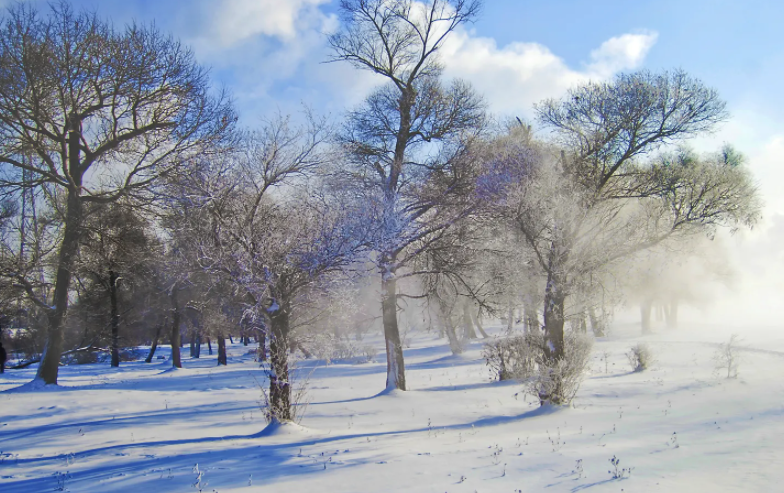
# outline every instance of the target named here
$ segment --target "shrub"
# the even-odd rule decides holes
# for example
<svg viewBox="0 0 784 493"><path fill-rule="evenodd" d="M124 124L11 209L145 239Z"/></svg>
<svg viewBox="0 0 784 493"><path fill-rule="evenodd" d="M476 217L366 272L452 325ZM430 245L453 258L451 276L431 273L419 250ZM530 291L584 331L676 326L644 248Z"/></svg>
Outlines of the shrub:
<svg viewBox="0 0 784 493"><path fill-rule="evenodd" d="M593 342L587 335L574 332L565 333L565 357L559 360L551 361L546 358L544 349L545 339L542 334L537 331L533 333L503 338L487 343L483 351L483 356L492 374L500 380L518 380L526 382L526 392L540 399L542 403L546 402L562 405L569 405L578 390L589 361Z"/></svg>
<svg viewBox="0 0 784 493"><path fill-rule="evenodd" d="M309 352L310 352L318 359L323 359L328 365L335 361L351 361L357 363L366 363L371 362L375 359L377 352L373 346L368 344L360 344L349 339L345 339L331 334L322 333L315 336L305 343Z"/></svg>
<svg viewBox="0 0 784 493"><path fill-rule="evenodd" d="M540 356L537 366L537 373L528 381L527 393L538 398L542 404L549 403L559 405L569 405L579 389L585 371L589 363L593 341L586 335L573 332L568 332L564 338L564 358L552 361L545 357L543 348L544 338L540 351Z"/></svg>
<svg viewBox="0 0 784 493"><path fill-rule="evenodd" d="M482 355L493 376L501 381L508 380L525 380L531 377L535 372L541 349L540 335L531 333L531 334L512 336L496 339L485 344Z"/></svg>
<svg viewBox="0 0 784 493"><path fill-rule="evenodd" d="M638 343L637 345L632 347L629 352L626 353L627 358L634 372L640 372L650 368L655 361L651 350L645 343Z"/></svg>

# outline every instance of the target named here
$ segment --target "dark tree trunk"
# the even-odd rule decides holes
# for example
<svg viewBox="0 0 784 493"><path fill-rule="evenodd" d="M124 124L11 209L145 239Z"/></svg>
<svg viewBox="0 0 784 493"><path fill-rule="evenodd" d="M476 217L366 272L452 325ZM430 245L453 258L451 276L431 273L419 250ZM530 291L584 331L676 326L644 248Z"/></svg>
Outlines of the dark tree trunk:
<svg viewBox="0 0 784 493"><path fill-rule="evenodd" d="M177 294L177 287L176 285L172 287L170 298L172 306L172 322L170 340L172 366L176 368L182 368L180 349L180 313Z"/></svg>
<svg viewBox="0 0 784 493"><path fill-rule="evenodd" d="M199 327L193 327L191 334L190 351L191 357L196 359L200 358L201 340L201 332Z"/></svg>
<svg viewBox="0 0 784 493"><path fill-rule="evenodd" d="M554 368L565 356L564 333L564 312L566 296L566 281L557 270L559 266L551 260L545 294L544 305L544 321L545 337L544 354L547 367ZM556 386L549 395L540 388L540 405L549 403L559 405L567 403L561 402L562 394L557 381Z"/></svg>
<svg viewBox="0 0 784 493"><path fill-rule="evenodd" d="M386 346L387 366L387 374L386 389L391 390L395 389L406 390L405 371L404 360L397 319L397 298L395 272L391 270L382 274L382 316ZM386 269L390 269L395 259L384 263Z"/></svg>
<svg viewBox="0 0 784 493"><path fill-rule="evenodd" d="M163 327L163 322L156 327L156 331L153 339L149 353L145 361L147 363L151 363L158 345L159 338Z"/></svg>
<svg viewBox="0 0 784 493"><path fill-rule="evenodd" d="M651 326L651 322L652 302L650 299L646 299L641 302L640 308L641 318L641 327L643 335L650 334L652 333Z"/></svg>
<svg viewBox="0 0 784 493"><path fill-rule="evenodd" d="M225 342L225 338L221 333L217 338L218 346L218 350L217 365L221 365L226 366L227 364L226 346Z"/></svg>
<svg viewBox="0 0 784 493"><path fill-rule="evenodd" d="M270 323L271 327L270 342L270 350L271 370L269 378L270 384L270 412L275 420L279 422L292 421L291 400L291 389L288 360L289 336L289 321L288 304L278 299L279 305L276 310L270 312Z"/></svg>
<svg viewBox="0 0 784 493"><path fill-rule="evenodd" d="M208 350L208 354L211 355L213 354L212 346L211 344L211 340L208 336L207 338Z"/></svg>
<svg viewBox="0 0 784 493"><path fill-rule="evenodd" d="M47 338L39 367L36 374L36 379L41 379L47 384L57 384L57 380L63 341L62 324L67 311L71 274L78 248L83 216L81 199L82 173L80 155L81 123L72 114L69 119L68 154L68 165L72 182L67 191L65 224L63 238L60 245L54 292L52 302L54 307L48 311L47 318L48 323Z"/></svg>
<svg viewBox="0 0 784 493"><path fill-rule="evenodd" d="M111 367L119 367L120 363L119 350L119 316L117 294L117 273L113 270L109 270L109 286L110 300L111 322L112 343L111 352Z"/></svg>
<svg viewBox="0 0 784 493"><path fill-rule="evenodd" d="M262 362L267 360L266 343L266 330L261 328L256 328L256 334L257 334L256 338L258 342L258 361Z"/></svg>

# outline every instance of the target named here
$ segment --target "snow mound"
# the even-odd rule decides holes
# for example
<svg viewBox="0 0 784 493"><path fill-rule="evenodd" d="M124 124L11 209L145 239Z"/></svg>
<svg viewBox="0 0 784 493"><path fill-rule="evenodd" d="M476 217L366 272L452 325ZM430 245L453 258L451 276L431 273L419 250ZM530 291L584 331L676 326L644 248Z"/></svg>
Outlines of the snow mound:
<svg viewBox="0 0 784 493"><path fill-rule="evenodd" d="M64 389L56 384L47 384L41 379L37 378L29 382L18 387L17 387L3 391L6 393L18 393L35 392L56 391L60 391Z"/></svg>
<svg viewBox="0 0 784 493"><path fill-rule="evenodd" d="M283 422L273 421L266 426L257 436L261 437L282 436L297 436L308 435L313 431L308 428L304 427L292 422Z"/></svg>

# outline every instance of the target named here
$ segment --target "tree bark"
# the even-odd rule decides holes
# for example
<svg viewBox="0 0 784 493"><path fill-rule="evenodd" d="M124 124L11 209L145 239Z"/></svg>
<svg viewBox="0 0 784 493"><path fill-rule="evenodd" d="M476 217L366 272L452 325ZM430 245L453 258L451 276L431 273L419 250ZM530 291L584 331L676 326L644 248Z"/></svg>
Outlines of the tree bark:
<svg viewBox="0 0 784 493"><path fill-rule="evenodd" d="M152 341L151 347L147 357L145 360L146 363L151 363L157 348L158 342L163 326L162 322L156 327L156 331L154 337Z"/></svg>
<svg viewBox="0 0 784 493"><path fill-rule="evenodd" d="M212 346L211 344L211 340L208 336L207 338L208 350L208 354L211 355L213 354Z"/></svg>
<svg viewBox="0 0 784 493"><path fill-rule="evenodd" d="M259 362L267 361L266 342L266 330L261 328L256 328L256 338L258 342L258 358Z"/></svg>
<svg viewBox="0 0 784 493"><path fill-rule="evenodd" d="M111 367L119 367L120 363L119 350L119 316L117 294L117 282L118 276L116 272L110 269L109 272L109 285L110 301L111 323L112 342L111 351Z"/></svg>
<svg viewBox="0 0 784 493"><path fill-rule="evenodd" d="M218 344L218 351L217 364L218 366L222 365L226 367L227 363L226 346L225 341L225 337L220 333L217 338Z"/></svg>
<svg viewBox="0 0 784 493"><path fill-rule="evenodd" d="M278 299L279 307L270 313L271 330L270 339L270 349L271 371L269 378L270 384L270 412L274 420L281 422L291 421L293 417L291 410L291 390L288 360L289 336L289 316L287 304Z"/></svg>
<svg viewBox="0 0 784 493"><path fill-rule="evenodd" d="M41 362L36 374L36 379L42 380L47 384L57 384L57 380L63 341L62 324L67 311L70 283L75 257L78 251L79 240L82 224L83 209L81 199L82 173L80 157L81 122L72 114L69 118L68 156L68 166L71 182L67 189L65 227L62 241L60 245L52 308L48 311L47 318L48 324L47 339L43 352Z"/></svg>
<svg viewBox="0 0 784 493"><path fill-rule="evenodd" d="M172 305L172 322L170 340L172 366L176 368L182 368L180 349L180 313L177 294L177 285L175 284L172 288L170 296L170 300Z"/></svg>
<svg viewBox="0 0 784 493"><path fill-rule="evenodd" d="M391 390L395 389L406 390L405 371L403 352L400 337L397 316L397 298L395 273L390 266L395 259L391 259L385 265L388 270L382 274L381 288L382 292L382 318L386 345L387 367L387 374L386 389Z"/></svg>

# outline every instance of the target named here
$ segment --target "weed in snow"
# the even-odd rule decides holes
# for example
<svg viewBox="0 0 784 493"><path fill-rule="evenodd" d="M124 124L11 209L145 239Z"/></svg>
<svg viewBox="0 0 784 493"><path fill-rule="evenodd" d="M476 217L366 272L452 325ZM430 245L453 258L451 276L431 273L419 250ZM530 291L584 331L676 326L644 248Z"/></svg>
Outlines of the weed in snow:
<svg viewBox="0 0 784 493"><path fill-rule="evenodd" d="M738 375L738 369L740 362L740 356L739 352L743 348L741 344L742 339L736 334L732 334L730 338L727 342L720 345L713 357L715 372L717 375L722 374L726 369L726 379L735 379Z"/></svg>
<svg viewBox="0 0 784 493"><path fill-rule="evenodd" d="M578 479L582 479L584 477L583 460L581 459L577 459L576 462L575 468L572 472L572 474L576 474L578 477Z"/></svg>
<svg viewBox="0 0 784 493"><path fill-rule="evenodd" d="M614 468L607 471L612 477L613 480L618 480L623 479L629 476L634 468L631 467L627 468L619 468L620 461L615 455L609 460Z"/></svg>

